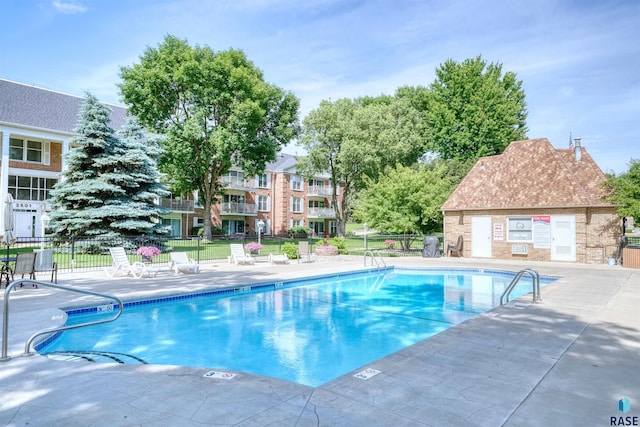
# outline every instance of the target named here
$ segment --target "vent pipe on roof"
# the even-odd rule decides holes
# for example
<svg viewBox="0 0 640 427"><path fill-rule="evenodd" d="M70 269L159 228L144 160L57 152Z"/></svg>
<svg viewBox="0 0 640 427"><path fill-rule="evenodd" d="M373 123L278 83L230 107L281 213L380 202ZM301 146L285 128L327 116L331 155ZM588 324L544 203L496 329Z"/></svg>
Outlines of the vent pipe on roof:
<svg viewBox="0 0 640 427"><path fill-rule="evenodd" d="M574 148L575 158L578 162L580 160L582 155L581 138L576 138L574 139L575 143Z"/></svg>

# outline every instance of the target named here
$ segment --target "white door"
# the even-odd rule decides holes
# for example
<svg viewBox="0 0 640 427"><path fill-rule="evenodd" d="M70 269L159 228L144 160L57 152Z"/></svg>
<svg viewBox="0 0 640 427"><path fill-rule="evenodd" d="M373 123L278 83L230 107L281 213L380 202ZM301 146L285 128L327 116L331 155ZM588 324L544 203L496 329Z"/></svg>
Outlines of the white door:
<svg viewBox="0 0 640 427"><path fill-rule="evenodd" d="M16 237L35 237L35 216L33 213L17 212L15 214L15 222L14 233Z"/></svg>
<svg viewBox="0 0 640 427"><path fill-rule="evenodd" d="M576 261L576 243L575 216L551 216L551 261Z"/></svg>
<svg viewBox="0 0 640 427"><path fill-rule="evenodd" d="M472 248L471 246L472 257L490 258L492 255L491 227L492 221L491 217L479 216L471 218L471 232Z"/></svg>

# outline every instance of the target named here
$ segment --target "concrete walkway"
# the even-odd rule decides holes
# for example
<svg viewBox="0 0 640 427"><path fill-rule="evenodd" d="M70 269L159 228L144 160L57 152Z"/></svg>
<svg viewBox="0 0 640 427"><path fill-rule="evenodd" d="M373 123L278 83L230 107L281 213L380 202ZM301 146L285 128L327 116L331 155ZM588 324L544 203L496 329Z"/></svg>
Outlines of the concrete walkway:
<svg viewBox="0 0 640 427"><path fill-rule="evenodd" d="M13 426L456 426L609 426L611 417L640 416L640 270L604 265L593 266L556 263L517 263L489 260L455 259L392 258L394 265L497 268L515 271L533 266L543 275L559 275L562 279L542 289L543 303L528 305L529 297L491 311L316 388L241 372L229 380L202 377L210 369L147 365L96 364L55 361L38 355L22 358L25 340L36 330L62 322L64 317L57 308L89 303L89 297L48 289L22 288L11 293L8 362L0 362L0 425ZM362 269L362 258L344 258L307 264L236 266L224 264L205 264L199 275L161 273L157 278L136 279L108 279L101 271L88 274L61 274L58 282L98 292L112 293L126 300L321 274ZM365 381L352 376L367 366L382 372ZM624 414L618 411L618 399L629 398L632 410Z"/></svg>

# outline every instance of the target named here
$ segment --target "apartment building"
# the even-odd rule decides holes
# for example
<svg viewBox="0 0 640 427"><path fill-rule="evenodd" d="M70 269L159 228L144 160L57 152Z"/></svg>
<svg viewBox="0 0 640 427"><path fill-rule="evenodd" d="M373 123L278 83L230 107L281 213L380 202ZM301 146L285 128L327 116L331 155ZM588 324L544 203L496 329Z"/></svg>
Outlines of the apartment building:
<svg viewBox="0 0 640 427"><path fill-rule="evenodd" d="M0 137L1 144L0 183L0 200L5 200L7 193L13 196L15 213L14 224L16 237L42 237L41 217L49 207L46 203L50 191L59 180L64 167L64 160L78 120L78 114L84 98L6 80L0 78ZM335 215L331 203L331 187L327 176L318 176L306 181L296 173L296 157L281 153L276 160L268 164L263 175L248 177L240 170L233 169L221 179L225 190L220 203L212 208L211 216L213 225L220 228L225 235L249 234L257 232L259 220L264 222L264 235L283 235L291 228L300 225L309 226L319 235L336 233ZM172 236L190 235L194 227L202 226L204 214L196 195L185 197L172 197L157 201L172 212L162 218L164 224L170 225ZM111 109L111 127L116 130L121 129L126 117L126 107L108 105Z"/></svg>
<svg viewBox="0 0 640 427"><path fill-rule="evenodd" d="M268 235L285 235L292 227L303 226L311 228L315 234L321 236L329 234L334 235L337 231L336 217L332 202L332 189L328 176L319 175L307 180L296 172L296 156L280 153L275 161L267 164L264 174L256 176L246 177L241 170L232 170L221 179L225 190L221 203L214 207L212 213L212 222L214 226L219 227L224 235L252 234L257 233L259 220L263 223L263 234ZM337 192L338 203L342 200L339 186Z"/></svg>

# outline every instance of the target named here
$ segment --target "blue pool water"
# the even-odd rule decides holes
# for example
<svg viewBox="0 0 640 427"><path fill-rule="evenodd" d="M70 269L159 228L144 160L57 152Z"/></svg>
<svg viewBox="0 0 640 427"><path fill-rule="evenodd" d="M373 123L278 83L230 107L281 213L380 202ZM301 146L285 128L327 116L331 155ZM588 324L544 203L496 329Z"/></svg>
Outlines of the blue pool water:
<svg viewBox="0 0 640 427"><path fill-rule="evenodd" d="M131 357L117 357L128 363L138 359L155 364L167 364L242 371L275 377L312 386L317 386L440 332L454 325L499 305L500 295L513 278L513 274L472 270L458 270L396 269L308 279L302 282L280 283L261 287L270 290L260 292L241 287L229 294L200 296L157 302L126 304L122 316L112 323L66 331L38 350L42 353L60 352L97 354L126 355ZM68 323L78 323L96 319L105 314L70 314ZM523 278L512 294L513 298L531 292L531 281Z"/></svg>

